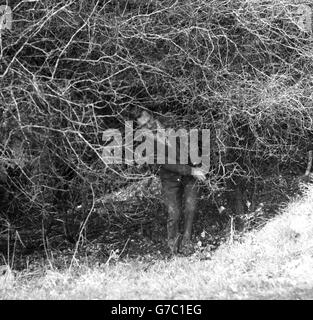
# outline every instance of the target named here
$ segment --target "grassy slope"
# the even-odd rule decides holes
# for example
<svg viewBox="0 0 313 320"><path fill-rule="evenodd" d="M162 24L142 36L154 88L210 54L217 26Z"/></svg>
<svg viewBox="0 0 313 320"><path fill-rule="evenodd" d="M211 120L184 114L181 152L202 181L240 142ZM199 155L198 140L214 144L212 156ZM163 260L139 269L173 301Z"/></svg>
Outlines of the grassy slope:
<svg viewBox="0 0 313 320"><path fill-rule="evenodd" d="M155 261L151 264L131 260L127 262L118 262L114 265L110 264L100 267L81 266L79 271L71 272L67 270L61 272L47 268L43 275L36 276L26 272L10 276L10 274L0 277L0 299L7 299L118 299L247 299L260 298L277 299L288 298L295 299L302 298L313 299L313 187L310 187L303 198L293 202L278 216L272 220L261 230L248 233L242 241L231 244L223 244L212 256L211 260L199 261L194 257L184 258L178 257L168 261Z"/></svg>

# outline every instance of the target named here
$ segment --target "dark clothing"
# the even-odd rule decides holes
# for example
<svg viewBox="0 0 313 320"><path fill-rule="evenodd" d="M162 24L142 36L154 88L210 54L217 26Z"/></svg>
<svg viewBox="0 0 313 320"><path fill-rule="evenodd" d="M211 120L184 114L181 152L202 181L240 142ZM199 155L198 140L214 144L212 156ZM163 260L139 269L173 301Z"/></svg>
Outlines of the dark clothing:
<svg viewBox="0 0 313 320"><path fill-rule="evenodd" d="M179 245L178 240L180 234L179 231L179 223L183 214L184 217L184 228L182 244L183 246L190 241L192 229L192 225L196 210L198 194L198 188L196 183L196 179L192 176L192 166L188 160L188 164L179 164L179 157L180 153L179 144L176 145L177 164L166 164L160 165L160 169L159 172L162 186L162 190L164 202L168 215L167 223L168 243L172 253L176 253Z"/></svg>
<svg viewBox="0 0 313 320"><path fill-rule="evenodd" d="M191 237L192 225L196 210L198 194L198 187L195 179L191 176L185 176L163 170L160 173L164 201L168 214L167 229L169 241L174 241L177 237L179 233L179 222L183 212L184 220L184 226L183 241L189 241Z"/></svg>
<svg viewBox="0 0 313 320"><path fill-rule="evenodd" d="M187 247L191 237L192 225L196 209L198 193L198 188L195 179L192 174L192 169L194 165L191 160L198 161L198 157L194 153L194 145L189 146L189 139L194 143L194 137L187 137L187 131L182 130L175 132L172 130L166 131L158 120L154 120L147 112L143 112L138 120L140 127L155 131L154 150L154 163L158 163L164 201L168 214L167 226L168 236L168 243L172 252L175 253L178 248L179 228L179 221L183 211L185 220L183 239L182 243L183 247ZM198 148L202 142L198 140ZM186 159L179 159L183 155ZM157 158L159 153L160 159ZM183 152L181 156L181 148Z"/></svg>
<svg viewBox="0 0 313 320"><path fill-rule="evenodd" d="M180 164L165 164L163 165L159 165L161 166L160 170L169 172L174 173L180 175L186 176L190 176L192 173L192 168L190 165Z"/></svg>
<svg viewBox="0 0 313 320"><path fill-rule="evenodd" d="M166 143L165 154L165 164L161 164L161 169L164 170L170 171L181 175L191 175L192 173L192 167L194 167L194 165L191 160L190 157L190 151L189 153L190 148L188 144L186 145L180 143L184 143L183 140L182 142L178 136L176 139L176 155L175 159L171 160L175 160L175 164L171 164L169 163L170 151L171 146ZM186 164L183 164L180 157L181 157L181 149L185 148L184 153L185 154L187 154ZM201 139L199 139L198 144L199 149L201 150Z"/></svg>

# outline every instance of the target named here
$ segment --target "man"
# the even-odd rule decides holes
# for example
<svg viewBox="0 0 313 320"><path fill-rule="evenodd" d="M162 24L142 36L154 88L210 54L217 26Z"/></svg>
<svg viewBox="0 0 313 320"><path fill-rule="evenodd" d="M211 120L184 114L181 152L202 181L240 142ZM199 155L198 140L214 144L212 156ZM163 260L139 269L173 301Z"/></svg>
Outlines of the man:
<svg viewBox="0 0 313 320"><path fill-rule="evenodd" d="M198 194L198 188L196 180L204 181L206 172L200 168L194 167L189 158L188 164L180 164L180 144L177 138L176 147L176 164L168 164L165 155L165 164L160 164L160 176L164 200L168 213L167 227L168 237L168 245L173 255L180 251L185 254L190 254L192 251L191 237L192 225L196 211ZM164 138L159 130L165 128L159 121L154 119L152 115L145 111L143 111L137 121L139 128L144 128L155 131L156 140ZM184 230L182 240L180 243L179 222L183 211L184 218ZM172 148L171 144L167 141L166 148Z"/></svg>

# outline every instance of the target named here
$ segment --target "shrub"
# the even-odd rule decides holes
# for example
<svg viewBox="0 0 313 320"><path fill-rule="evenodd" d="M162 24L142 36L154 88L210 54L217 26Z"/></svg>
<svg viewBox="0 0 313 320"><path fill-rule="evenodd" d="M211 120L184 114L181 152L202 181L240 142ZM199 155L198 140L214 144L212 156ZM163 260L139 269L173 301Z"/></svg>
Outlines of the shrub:
<svg viewBox="0 0 313 320"><path fill-rule="evenodd" d="M1 35L1 65L0 142L1 188L6 190L6 200L2 207L2 218L17 227L32 228L39 234L43 224L46 228L54 221L77 220L77 230L81 227L96 199L125 185L134 178L139 178L143 173L140 169L123 166L106 166L101 159L102 131L108 128L124 128L124 120L130 120L138 109L144 108L157 113L170 113L178 126L212 130L213 169L207 191L209 195L214 181L220 189L224 182L240 177L246 180L260 178L273 173L274 163L291 167L300 162L309 143L312 118L312 30L304 29L297 12L299 7L293 0L245 0L223 1L218 0L112 1L74 1L50 0L31 2L11 1L14 20L12 31L4 30ZM79 205L83 205L80 216L75 210Z"/></svg>

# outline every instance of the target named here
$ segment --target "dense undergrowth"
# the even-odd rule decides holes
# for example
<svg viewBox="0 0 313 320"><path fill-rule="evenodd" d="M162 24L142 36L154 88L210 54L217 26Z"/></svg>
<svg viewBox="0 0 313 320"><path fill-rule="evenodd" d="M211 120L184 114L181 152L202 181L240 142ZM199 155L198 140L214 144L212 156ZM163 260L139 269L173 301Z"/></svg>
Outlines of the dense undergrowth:
<svg viewBox="0 0 313 320"><path fill-rule="evenodd" d="M125 120L132 120L139 110L148 109L157 116L166 114L174 127L212 129L212 169L203 190L207 208L215 213L218 195L225 199L232 189L239 187L239 194L247 193L247 200L257 207L257 201L252 201L254 190L266 181L268 190L284 188L284 174L290 171L296 176L304 171L305 152L310 146L312 123L312 30L308 27L311 2L304 2L304 9L291 0L236 0L232 1L202 0L158 1L150 0L64 1L8 1L13 13L12 30L1 31L0 57L0 207L0 247L5 256L18 245L29 250L40 247L45 250L94 240L103 233L109 235L105 240L107 245L112 245L112 233L121 233L130 228L143 230L153 222L154 212L162 212L158 194L153 192L141 201L131 196L131 201L122 205L102 201L107 195L154 177L155 171L145 166L107 165L102 157L102 132L109 128L123 129ZM234 210L231 201L226 207L237 214L242 209ZM226 225L232 221L230 212L227 219L219 222Z"/></svg>
<svg viewBox="0 0 313 320"><path fill-rule="evenodd" d="M107 262L97 263L89 257L81 257L73 261L73 256L67 259L65 255L51 255L49 259L30 261L22 271L14 271L8 266L2 267L0 278L0 299L171 299L312 299L313 279L312 275L313 261L313 214L312 210L313 192L312 186L302 186L303 195L294 197L283 209L258 230L254 229L236 238L228 236L222 244L213 252L208 246L202 251L198 250L195 254L189 257L178 256L170 258L156 259L121 257L116 252L112 252Z"/></svg>

